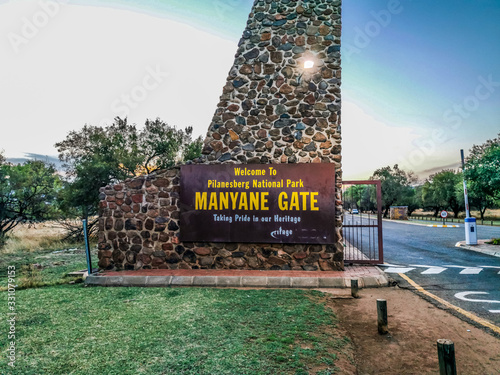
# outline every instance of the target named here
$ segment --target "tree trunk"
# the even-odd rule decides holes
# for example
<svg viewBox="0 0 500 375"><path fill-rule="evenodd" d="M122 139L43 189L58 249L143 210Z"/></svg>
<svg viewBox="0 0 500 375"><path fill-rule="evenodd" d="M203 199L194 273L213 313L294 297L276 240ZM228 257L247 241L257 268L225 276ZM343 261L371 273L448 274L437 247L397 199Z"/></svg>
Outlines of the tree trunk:
<svg viewBox="0 0 500 375"><path fill-rule="evenodd" d="M386 207L383 215L384 218L388 218L387 217L389 211L389 207Z"/></svg>
<svg viewBox="0 0 500 375"><path fill-rule="evenodd" d="M487 209L487 207L483 207L485 208L480 208L480 212L481 220L484 221L484 216L485 212Z"/></svg>

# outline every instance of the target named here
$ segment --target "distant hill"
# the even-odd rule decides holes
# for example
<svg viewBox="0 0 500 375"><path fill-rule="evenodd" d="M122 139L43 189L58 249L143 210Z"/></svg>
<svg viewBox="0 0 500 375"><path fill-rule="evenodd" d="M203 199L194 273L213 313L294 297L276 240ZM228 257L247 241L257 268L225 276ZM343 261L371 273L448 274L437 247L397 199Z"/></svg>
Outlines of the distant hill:
<svg viewBox="0 0 500 375"><path fill-rule="evenodd" d="M24 157L12 158L6 158L7 161L13 164L21 164L29 160L38 160L55 165L55 167L58 171L62 171L63 169L62 165L63 163L55 156L44 155L31 153L26 153L25 152Z"/></svg>
<svg viewBox="0 0 500 375"><path fill-rule="evenodd" d="M456 162L456 163L440 166L425 170L424 170L417 172L418 177L419 175L419 180L423 180L427 179L430 175L441 172L443 170L453 170L458 171L456 170L461 170L461 164L460 162Z"/></svg>

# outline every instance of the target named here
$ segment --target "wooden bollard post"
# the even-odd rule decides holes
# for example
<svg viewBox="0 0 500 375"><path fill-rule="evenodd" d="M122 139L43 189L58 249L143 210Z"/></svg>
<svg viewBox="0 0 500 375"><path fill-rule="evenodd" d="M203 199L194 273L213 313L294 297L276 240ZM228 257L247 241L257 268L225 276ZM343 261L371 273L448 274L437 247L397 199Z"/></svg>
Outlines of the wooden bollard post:
<svg viewBox="0 0 500 375"><path fill-rule="evenodd" d="M437 346L439 363L439 367L440 375L456 375L457 373L456 369L455 354L454 344L451 340L443 339L439 339L437 342Z"/></svg>
<svg viewBox="0 0 500 375"><path fill-rule="evenodd" d="M351 279L351 294L353 298L359 298L359 292L358 279Z"/></svg>
<svg viewBox="0 0 500 375"><path fill-rule="evenodd" d="M386 300L382 299L377 299L377 312L378 320L377 318L378 326L378 330L379 334L386 334L388 333L388 329L387 308L387 304Z"/></svg>

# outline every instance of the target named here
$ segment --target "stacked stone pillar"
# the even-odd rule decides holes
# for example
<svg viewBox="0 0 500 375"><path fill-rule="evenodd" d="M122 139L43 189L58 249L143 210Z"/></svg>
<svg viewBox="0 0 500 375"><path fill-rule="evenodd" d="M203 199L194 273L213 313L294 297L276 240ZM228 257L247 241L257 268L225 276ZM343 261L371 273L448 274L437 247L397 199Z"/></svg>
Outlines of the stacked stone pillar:
<svg viewBox="0 0 500 375"><path fill-rule="evenodd" d="M207 164L232 163L236 164L271 163L336 163L336 196L332 198L336 205L336 223L332 223L332 230L336 230L338 242L331 245L302 245L213 243L179 243L179 170L175 168L101 189L101 207L99 249L100 268L112 269L169 268L289 269L296 270L335 270L343 268L341 186L342 182L340 116L341 99L340 94L341 69L340 64L341 0L278 1L258 0L254 3L235 57L205 140L202 158L193 162ZM314 66L305 69L305 62Z"/></svg>

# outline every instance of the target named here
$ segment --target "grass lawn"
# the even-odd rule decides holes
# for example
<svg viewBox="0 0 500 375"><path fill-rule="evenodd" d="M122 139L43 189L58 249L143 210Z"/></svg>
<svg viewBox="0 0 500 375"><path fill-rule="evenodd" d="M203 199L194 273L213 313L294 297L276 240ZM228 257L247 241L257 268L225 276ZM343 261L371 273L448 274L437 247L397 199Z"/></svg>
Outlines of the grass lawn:
<svg viewBox="0 0 500 375"><path fill-rule="evenodd" d="M73 244L64 242L60 239L65 234L63 230L52 223L42 223L32 227L25 225L18 226L10 233L6 243L0 246L0 291L5 291L7 287L7 266L14 266L16 270L18 289L62 284L77 280L78 279L66 276L70 272L86 269L86 258L83 244ZM97 264L97 252L95 244L92 248L92 256L94 268Z"/></svg>
<svg viewBox="0 0 500 375"><path fill-rule="evenodd" d="M77 278L66 276L70 272L87 269L86 258L83 248L80 245L78 248L72 249L56 250L18 250L14 253L0 253L0 291L5 291L7 288L7 266L13 266L16 268L17 278L17 284L20 289L32 287L46 286L62 284L77 280ZM97 263L97 253L94 249L92 258L95 267Z"/></svg>
<svg viewBox="0 0 500 375"><path fill-rule="evenodd" d="M335 330L336 317L324 304L324 296L320 292L296 290L250 290L183 288L86 288L80 284L32 288L16 291L17 322L16 327L16 362L14 370L7 366L5 353L7 349L5 340L1 340L0 374L319 374L331 374L337 372L336 359L351 360L352 349L349 339ZM1 292L0 309L4 317L7 309L7 292ZM4 337L8 331L6 319L0 321L0 332Z"/></svg>
<svg viewBox="0 0 500 375"><path fill-rule="evenodd" d="M319 292L295 290L250 290L183 288L87 288L80 284L68 285L75 279L66 277L68 272L87 268L82 245L65 244L60 241L60 232L51 225L41 225L36 228L20 227L0 250L0 367L0 374L197 374L332 374L339 371L338 367L352 361L353 346L346 337L335 328L336 320L333 312L324 305L325 297ZM9 324L5 318L8 312L7 273L8 266L15 266L17 288L15 293L16 319L15 332L16 360L14 369L8 366L7 359ZM93 259L95 267L97 257L94 249Z"/></svg>

